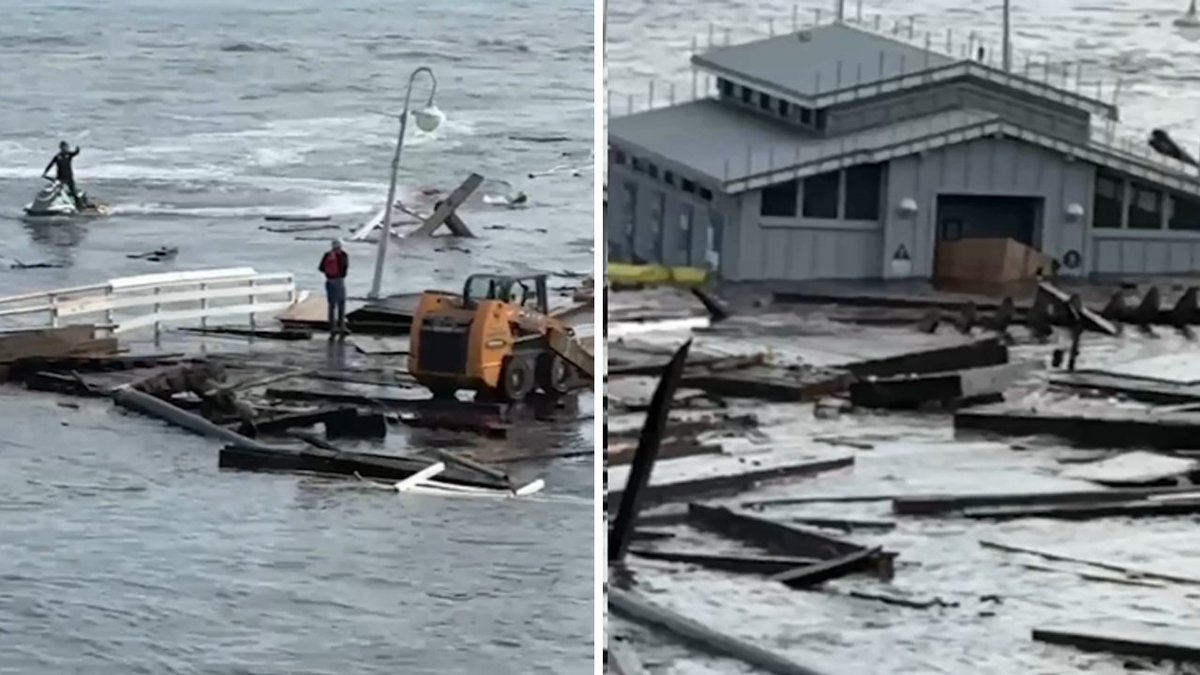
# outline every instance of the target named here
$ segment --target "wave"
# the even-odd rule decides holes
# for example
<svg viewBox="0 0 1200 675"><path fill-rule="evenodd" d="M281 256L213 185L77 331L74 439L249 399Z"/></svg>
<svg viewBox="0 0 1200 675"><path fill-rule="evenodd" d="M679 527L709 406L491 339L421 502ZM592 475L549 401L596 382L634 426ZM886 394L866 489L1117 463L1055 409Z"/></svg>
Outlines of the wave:
<svg viewBox="0 0 1200 675"><path fill-rule="evenodd" d="M220 52L233 53L278 53L287 52L286 48L259 42L247 41L240 41L236 42L222 44L219 48Z"/></svg>

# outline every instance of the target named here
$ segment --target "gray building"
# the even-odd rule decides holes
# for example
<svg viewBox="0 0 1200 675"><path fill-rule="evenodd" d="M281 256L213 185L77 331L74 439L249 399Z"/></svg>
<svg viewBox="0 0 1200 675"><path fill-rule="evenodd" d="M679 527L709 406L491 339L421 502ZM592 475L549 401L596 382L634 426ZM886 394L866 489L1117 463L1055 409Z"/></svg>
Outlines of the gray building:
<svg viewBox="0 0 1200 675"><path fill-rule="evenodd" d="M613 118L608 121L606 236L610 260L708 266L730 282L931 277L937 242L973 237L1009 237L1037 248L1061 263L1061 275L1177 273L1200 269L1200 187L1194 168L1141 147L1116 144L1097 127L1115 123L1119 111L1095 92L1097 86L1003 70L976 58L954 58L839 23L746 44L714 49L692 57L692 66L715 82L716 91L698 100Z"/></svg>

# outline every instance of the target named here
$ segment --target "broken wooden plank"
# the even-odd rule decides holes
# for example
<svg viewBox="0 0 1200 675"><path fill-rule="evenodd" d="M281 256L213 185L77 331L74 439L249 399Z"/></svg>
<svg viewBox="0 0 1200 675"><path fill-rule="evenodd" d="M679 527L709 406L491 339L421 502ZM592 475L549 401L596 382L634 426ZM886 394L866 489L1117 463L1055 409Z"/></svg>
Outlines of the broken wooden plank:
<svg viewBox="0 0 1200 675"><path fill-rule="evenodd" d="M939 403L948 407L960 407L971 402L1003 400L1003 392L1029 371L1029 364L1008 364L948 372L924 374L911 374L893 377L861 379L851 384L849 390L851 403L856 406L880 408L915 408L927 403Z"/></svg>
<svg viewBox="0 0 1200 675"><path fill-rule="evenodd" d="M891 497L893 512L899 515L918 516L942 515L972 508L1073 504L1138 501L1155 497L1185 494L1197 491L1196 487L1172 487L1168 488L1143 488L1080 490L1052 492L1014 493L949 494L904 495Z"/></svg>
<svg viewBox="0 0 1200 675"><path fill-rule="evenodd" d="M692 619L653 604L630 592L611 586L608 590L609 605L612 610L638 622L664 629L708 651L732 657L776 675L823 675L822 671L800 664L756 646L716 631Z"/></svg>
<svg viewBox="0 0 1200 675"><path fill-rule="evenodd" d="M1113 409L1095 409L1084 411L1073 411L1064 406L1031 409L1027 407L1004 404L957 411L954 416L955 431L964 430L981 431L1008 436L1053 436L1064 439L1077 447L1100 448L1140 448L1168 450L1195 448L1200 431L1200 413L1179 412L1150 415L1145 411Z"/></svg>
<svg viewBox="0 0 1200 675"><path fill-rule="evenodd" d="M817 559L792 556L757 556L705 553L685 551L667 551L635 548L631 548L628 553L642 558L695 565L705 568L728 572L767 575L776 574L815 563Z"/></svg>
<svg viewBox="0 0 1200 675"><path fill-rule="evenodd" d="M663 444L659 454L659 459L670 459L694 456L706 454L719 454L723 451L720 444L702 443L694 438L671 436L663 440ZM636 444L630 443L610 445L605 450L605 463L610 466L630 464L636 451Z"/></svg>
<svg viewBox="0 0 1200 675"><path fill-rule="evenodd" d="M834 558L807 565L773 575L771 580L780 582L791 588L806 588L854 573L874 570L878 568L878 559L883 555L882 546L853 552Z"/></svg>
<svg viewBox="0 0 1200 675"><path fill-rule="evenodd" d="M1118 330L1112 323L1087 307L1081 307L1081 314L1086 323L1092 330L1112 336L1118 335ZM1044 281L1039 283L1039 290L1048 295L1060 304L1064 305L1070 302L1070 295L1048 282Z"/></svg>
<svg viewBox="0 0 1200 675"><path fill-rule="evenodd" d="M1200 578L1183 576L1114 563L1036 549L986 540L979 540L979 544L983 547L1012 553L1032 555L1054 561L1076 563L1122 573L1134 578L1156 579L1176 583L1191 585L1200 585Z"/></svg>
<svg viewBox="0 0 1200 675"><path fill-rule="evenodd" d="M447 225L455 236L464 237L474 237L473 233L458 219L451 223L451 217L456 211L483 182L483 176L473 173L448 196L435 210L410 236L428 236L433 234L443 223Z"/></svg>
<svg viewBox="0 0 1200 675"><path fill-rule="evenodd" d="M429 461L417 458L319 449L298 449L228 445L219 452L219 468L258 471L306 472L346 476L356 476L385 480L402 480L428 467ZM503 482L453 467L448 467L438 477L438 481L473 487L508 490Z"/></svg>
<svg viewBox="0 0 1200 675"><path fill-rule="evenodd" d="M797 374L785 369L759 366L750 368L720 372L689 371L684 377L682 386L700 389L706 392L720 396L783 402L806 402L843 392L852 380L843 373L820 369L810 370Z"/></svg>
<svg viewBox="0 0 1200 675"><path fill-rule="evenodd" d="M776 554L827 560L863 551L865 547L829 536L824 533L744 513L739 513L725 507L713 507L691 502L688 506L688 522L701 529L715 532L727 537L755 545Z"/></svg>
<svg viewBox="0 0 1200 675"><path fill-rule="evenodd" d="M1034 640L1058 645L1069 646L1088 651L1098 651L1131 656L1137 656L1186 662L1200 662L1200 634L1193 627L1160 625L1127 621L1116 621L1104 620L1077 624L1033 629L1032 636Z"/></svg>
<svg viewBox="0 0 1200 675"><path fill-rule="evenodd" d="M747 466L730 457L731 471L727 473L680 477L666 476L661 471L647 488L646 501L648 505L687 500L703 496L714 496L744 491L766 481L805 476L852 466L855 460L853 455L816 459L811 458L753 466ZM623 466L616 466L609 470L610 485L619 487L625 470ZM696 457L672 460L671 463L704 460L721 455L702 455ZM621 489L609 489L609 500L615 499L622 493Z"/></svg>
<svg viewBox="0 0 1200 675"><path fill-rule="evenodd" d="M1142 379L1100 371L1083 370L1070 373L1063 373L1050 376L1047 381L1053 386L1069 389L1097 391L1109 396L1119 396L1130 400L1159 405L1184 404L1193 404L1200 403L1200 385Z"/></svg>
<svg viewBox="0 0 1200 675"><path fill-rule="evenodd" d="M959 514L965 518L985 520L1005 520L1027 518L1039 518L1069 520L1081 520L1111 517L1133 518L1150 517L1161 517L1200 514L1200 493L1196 499L1149 500L1129 502L1115 502L1096 504L1078 504L976 508L965 509Z"/></svg>
<svg viewBox="0 0 1200 675"><path fill-rule="evenodd" d="M896 356L862 361L842 366L846 370L860 379L871 376L880 377L947 372L1001 365L1009 363L1008 347L998 338L992 337L963 344L910 351Z"/></svg>
<svg viewBox="0 0 1200 675"><path fill-rule="evenodd" d="M821 528L838 530L846 532L850 532L856 529L890 530L894 529L896 525L894 521L829 518L807 516L789 517L790 522Z"/></svg>
<svg viewBox="0 0 1200 675"><path fill-rule="evenodd" d="M256 329L227 326L225 327L186 327L178 329L182 332L201 334L227 335L252 338L291 341L311 340L313 336L313 331L294 328L284 328L276 330Z"/></svg>
<svg viewBox="0 0 1200 675"><path fill-rule="evenodd" d="M331 220L331 216L325 215L287 214L269 214L264 216L264 220L270 222L292 222L296 223L315 222L326 222Z"/></svg>

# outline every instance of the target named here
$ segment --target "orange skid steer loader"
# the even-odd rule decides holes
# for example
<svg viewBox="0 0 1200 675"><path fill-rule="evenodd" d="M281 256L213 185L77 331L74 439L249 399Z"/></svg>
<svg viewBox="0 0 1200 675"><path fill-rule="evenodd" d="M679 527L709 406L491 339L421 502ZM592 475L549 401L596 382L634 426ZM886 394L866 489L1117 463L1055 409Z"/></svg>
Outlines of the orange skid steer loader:
<svg viewBox="0 0 1200 675"><path fill-rule="evenodd" d="M576 340L572 329L549 313L546 275L519 277L479 274L467 278L461 295L426 290L418 304L411 327L408 369L415 379L441 398L453 398L459 389L475 391L479 399L518 402L537 389L551 396L563 395L583 385L593 377L592 356Z"/></svg>

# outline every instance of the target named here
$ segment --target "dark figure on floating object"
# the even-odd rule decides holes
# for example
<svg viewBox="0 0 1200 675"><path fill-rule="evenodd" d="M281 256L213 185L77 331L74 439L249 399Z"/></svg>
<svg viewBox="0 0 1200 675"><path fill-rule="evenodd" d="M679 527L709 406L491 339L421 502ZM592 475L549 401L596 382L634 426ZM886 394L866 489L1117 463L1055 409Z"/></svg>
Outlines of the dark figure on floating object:
<svg viewBox="0 0 1200 675"><path fill-rule="evenodd" d="M335 334L345 335L349 332L346 327L345 310L346 297L345 278L348 272L349 264L348 256L342 248L342 243L340 239L334 239L331 243L331 248L323 255L318 268L325 276L326 291L328 310L328 323L331 336Z"/></svg>
<svg viewBox="0 0 1200 675"><path fill-rule="evenodd" d="M72 152L69 148L69 144L65 141L59 143L59 151L50 161L43 172L43 178L47 177L51 168L56 168L56 179L67 188L77 208L83 209L77 191L73 174L72 159L81 152L78 146Z"/></svg>
<svg viewBox="0 0 1200 675"><path fill-rule="evenodd" d="M1200 164L1184 150L1170 137L1166 131L1159 129L1154 129L1150 135L1149 144L1151 148L1164 155L1194 166L1200 166Z"/></svg>

